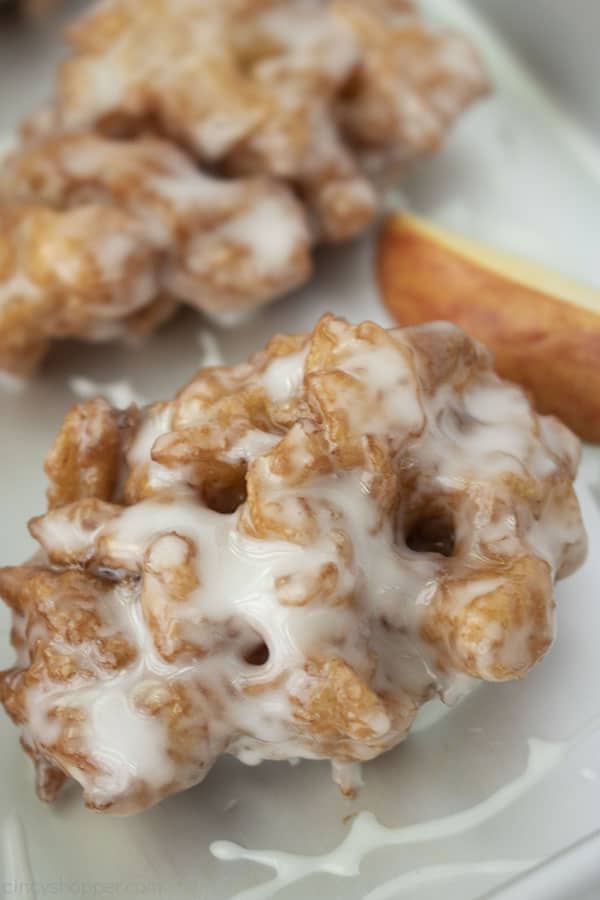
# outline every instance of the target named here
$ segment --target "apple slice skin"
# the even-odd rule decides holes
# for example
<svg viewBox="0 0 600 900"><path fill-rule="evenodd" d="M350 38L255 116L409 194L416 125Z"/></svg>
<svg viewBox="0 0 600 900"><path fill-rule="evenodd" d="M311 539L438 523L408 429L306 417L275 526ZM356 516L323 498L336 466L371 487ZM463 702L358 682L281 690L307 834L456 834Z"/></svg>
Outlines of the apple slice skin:
<svg viewBox="0 0 600 900"><path fill-rule="evenodd" d="M538 291L494 270L485 268L451 248L427 236L426 232L411 227L410 220L393 215L383 226L377 252L377 277L383 301L400 324L409 325L443 319L453 321L495 353L497 371L504 377L518 382L531 392L538 410L559 417L584 440L600 444L600 314Z"/></svg>

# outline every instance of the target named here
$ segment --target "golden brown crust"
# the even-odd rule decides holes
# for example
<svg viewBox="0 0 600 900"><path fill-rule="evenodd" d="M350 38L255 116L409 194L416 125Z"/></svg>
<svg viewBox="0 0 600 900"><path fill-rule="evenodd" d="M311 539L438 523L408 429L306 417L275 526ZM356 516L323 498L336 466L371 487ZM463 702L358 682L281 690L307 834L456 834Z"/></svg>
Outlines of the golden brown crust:
<svg viewBox="0 0 600 900"><path fill-rule="evenodd" d="M466 673L474 677L502 681L523 677L528 669L521 669L525 658L542 659L554 640L553 611L548 605L547 599L552 590L552 577L547 563L534 557L521 557L509 563L502 561L496 569L490 565L487 575L491 583L482 583L481 590L463 607L457 607L454 597L469 591L471 580L468 576L448 582L435 599L430 619L424 627L424 637L443 648L448 664L455 665L457 660ZM510 645L517 634L526 648L515 656ZM490 619L497 623L497 635L490 634L489 625ZM492 662L486 666L488 654ZM495 575L499 580L494 586Z"/></svg>
<svg viewBox="0 0 600 900"><path fill-rule="evenodd" d="M335 658L322 662L308 662L307 673L311 681L310 694L300 702L294 697L295 718L309 728L313 734L322 753L340 758L356 759L356 743L365 744L365 758L369 755L368 746L385 730L388 719L386 706L344 660ZM407 731L414 715L414 706L407 697Z"/></svg>
<svg viewBox="0 0 600 900"><path fill-rule="evenodd" d="M51 483L48 492L48 509L62 506L75 500L90 497L111 501L117 491L124 433L130 429L137 416L135 408L126 413L115 411L103 398L99 397L81 404L74 404L64 421L60 432L45 462L45 470Z"/></svg>

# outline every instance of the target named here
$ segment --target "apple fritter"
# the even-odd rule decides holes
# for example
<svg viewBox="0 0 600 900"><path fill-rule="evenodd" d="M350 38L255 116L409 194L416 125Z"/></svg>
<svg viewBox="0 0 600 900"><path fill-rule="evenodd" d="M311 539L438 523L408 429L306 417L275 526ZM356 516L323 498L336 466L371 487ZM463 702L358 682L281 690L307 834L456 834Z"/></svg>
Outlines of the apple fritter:
<svg viewBox="0 0 600 900"><path fill-rule="evenodd" d="M51 339L67 336L102 341L156 329L182 301L229 322L310 278L314 244L352 239L373 222L385 183L400 176L410 161L436 149L453 121L488 87L479 57L464 37L428 26L408 0L183 0L105 1L96 3L68 29L70 52L60 67L53 99L22 128L22 144L2 167L0 191L0 368L26 375L41 361Z"/></svg>
<svg viewBox="0 0 600 900"><path fill-rule="evenodd" d="M476 680L501 681L523 678L554 640L553 583L580 566L587 546L573 483L579 457L579 442L556 418L537 416L523 391L494 374L490 353L450 323L386 330L368 321L356 326L327 314L310 334L278 335L247 363L204 369L171 400L118 412L99 399L73 406L48 457L49 510L29 523L40 550L32 562L0 572L0 593L12 610L16 664L0 676L0 696L37 768L39 795L48 800L68 776L81 784L88 807L132 813L202 780L219 755L228 752L247 762L298 757L330 759L341 788L349 790L348 765L375 757L405 739L418 708L435 694L449 702Z"/></svg>
<svg viewBox="0 0 600 900"><path fill-rule="evenodd" d="M90 133L47 138L19 150L4 160L0 174L0 368L26 375L44 353L50 338L73 336L96 340L140 334L155 327L175 310L175 299L219 315L246 311L305 281L311 269L309 232L301 204L286 186L258 176L245 178L216 178L200 171L190 158L169 142L148 136L123 143Z"/></svg>

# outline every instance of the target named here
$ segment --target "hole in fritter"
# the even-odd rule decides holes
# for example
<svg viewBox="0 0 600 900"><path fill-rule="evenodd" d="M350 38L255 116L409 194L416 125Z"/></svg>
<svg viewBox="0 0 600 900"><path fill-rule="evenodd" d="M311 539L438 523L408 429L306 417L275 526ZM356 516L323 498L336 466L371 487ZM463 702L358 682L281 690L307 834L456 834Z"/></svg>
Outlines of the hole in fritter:
<svg viewBox="0 0 600 900"><path fill-rule="evenodd" d="M361 89L361 80L362 74L359 69L355 69L342 86L339 95L339 97L342 102L351 103L356 100L360 93Z"/></svg>
<svg viewBox="0 0 600 900"><path fill-rule="evenodd" d="M455 531L453 518L448 511L438 510L419 517L411 523L405 537L405 542L408 548L419 553L436 553L450 558L453 554L455 547Z"/></svg>
<svg viewBox="0 0 600 900"><path fill-rule="evenodd" d="M246 501L247 495L245 475L228 484L213 482L209 482L204 485L202 489L202 499L204 503L209 509L222 514L232 514Z"/></svg>
<svg viewBox="0 0 600 900"><path fill-rule="evenodd" d="M253 666L263 666L268 662L269 656L269 650L267 645L263 640L249 649L244 655L244 659L247 664Z"/></svg>

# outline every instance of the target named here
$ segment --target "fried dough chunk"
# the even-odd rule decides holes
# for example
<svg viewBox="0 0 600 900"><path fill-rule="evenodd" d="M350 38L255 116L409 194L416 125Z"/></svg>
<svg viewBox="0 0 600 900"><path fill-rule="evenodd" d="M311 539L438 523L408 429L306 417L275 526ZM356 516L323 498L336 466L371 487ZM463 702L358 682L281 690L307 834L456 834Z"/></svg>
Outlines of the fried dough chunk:
<svg viewBox="0 0 600 900"><path fill-rule="evenodd" d="M0 592L12 610L16 663L0 677L0 695L38 769L38 792L48 800L67 775L82 784L86 804L97 810L131 813L200 781L223 751L249 761L301 757L330 759L342 790L352 790L348 766L377 756L405 739L418 708L435 694L449 702L471 680L504 681L523 677L547 651L554 638L553 582L581 565L587 545L573 483L579 457L579 442L557 419L537 415L522 390L496 376L489 353L454 326L442 323L388 331L368 321L355 326L327 314L310 334L278 335L247 363L204 369L171 400L119 413L99 399L72 408L48 457L49 510L29 523L41 550L33 563L0 572Z"/></svg>
<svg viewBox="0 0 600 900"><path fill-rule="evenodd" d="M302 207L286 187L262 178L219 179L200 172L190 158L169 142L148 137L122 142L87 134L47 138L17 151L4 162L0 174L0 368L26 375L44 354L50 338L73 336L97 340L143 333L159 325L175 308L174 298L204 310L225 314L250 309L299 284L310 272L309 237Z"/></svg>
<svg viewBox="0 0 600 900"><path fill-rule="evenodd" d="M259 172L292 180L309 203L325 236L339 240L361 230L374 214L375 194L362 160L402 162L435 148L453 119L488 86L479 59L466 40L448 31L435 31L424 22L408 0L337 0L303 3L292 0L227 0L216 5L208 0L185 0L174 5L166 0L152 0L135 9L125 0L111 0L98 5L71 27L68 36L73 51L61 68L52 119L54 126L70 130L93 127L127 134L149 121L171 137L186 144L202 160L222 163L230 172ZM111 72L110 91L102 73Z"/></svg>
<svg viewBox="0 0 600 900"><path fill-rule="evenodd" d="M408 0L228 0L150 0L138 5L125 0L104 0L93 5L68 30L71 51L60 68L54 98L23 127L23 143L0 169L0 368L26 375L40 363L51 339L67 336L99 341L140 334L159 326L182 301L228 322L307 281L312 271L312 246L323 241L345 241L359 234L375 220L382 187L416 158L435 149L454 120L488 87L477 53L463 37L427 26Z"/></svg>

